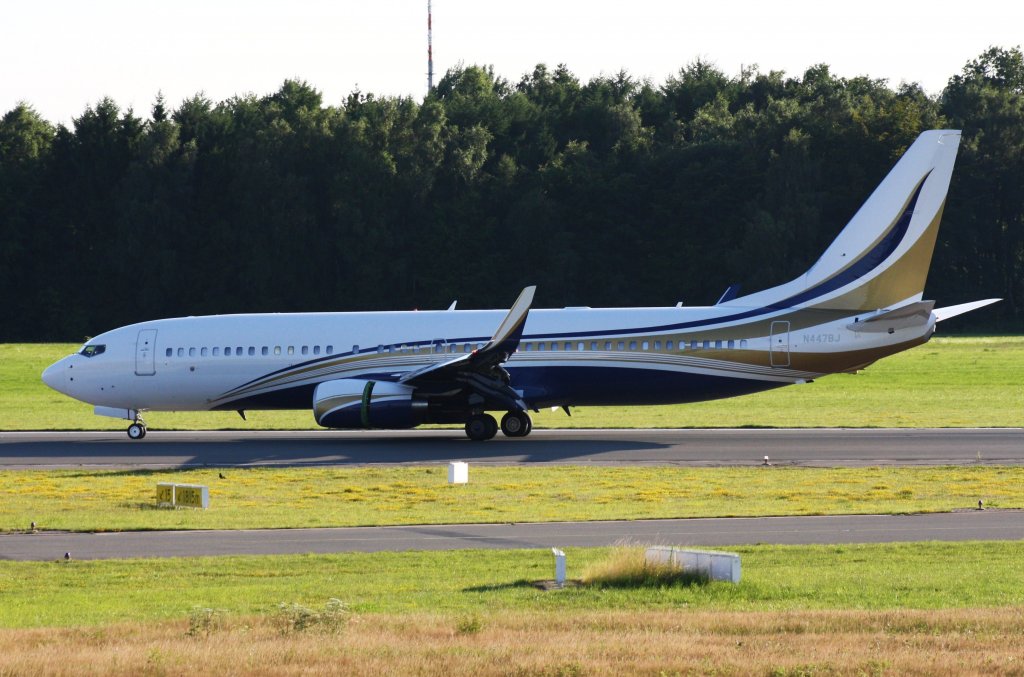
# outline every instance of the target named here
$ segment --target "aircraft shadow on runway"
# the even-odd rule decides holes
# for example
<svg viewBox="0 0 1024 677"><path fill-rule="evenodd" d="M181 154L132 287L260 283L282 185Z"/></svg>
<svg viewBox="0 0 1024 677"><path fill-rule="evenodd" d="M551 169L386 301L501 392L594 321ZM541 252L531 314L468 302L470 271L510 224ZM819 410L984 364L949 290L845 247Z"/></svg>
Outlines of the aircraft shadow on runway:
<svg viewBox="0 0 1024 677"><path fill-rule="evenodd" d="M193 441L171 438L159 439L159 432L140 443L117 439L80 441L31 440L7 443L0 448L0 466L68 465L148 466L171 467L270 465L280 466L441 463L457 460L501 463L601 461L603 455L624 452L654 452L668 448L669 444L649 441L622 439L497 439L484 443L475 443L454 432L451 437L379 436L363 439L348 437L311 438L308 434L294 437L208 439Z"/></svg>

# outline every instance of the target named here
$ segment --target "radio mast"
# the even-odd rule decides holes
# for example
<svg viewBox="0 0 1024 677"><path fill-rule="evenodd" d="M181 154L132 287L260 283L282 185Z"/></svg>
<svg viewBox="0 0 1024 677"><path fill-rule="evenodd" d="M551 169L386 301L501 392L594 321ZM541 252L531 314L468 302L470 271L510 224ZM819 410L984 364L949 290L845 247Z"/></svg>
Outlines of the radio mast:
<svg viewBox="0 0 1024 677"><path fill-rule="evenodd" d="M432 0L427 0L428 14L428 29L427 33L428 45L428 94L433 90L433 71L432 48Z"/></svg>

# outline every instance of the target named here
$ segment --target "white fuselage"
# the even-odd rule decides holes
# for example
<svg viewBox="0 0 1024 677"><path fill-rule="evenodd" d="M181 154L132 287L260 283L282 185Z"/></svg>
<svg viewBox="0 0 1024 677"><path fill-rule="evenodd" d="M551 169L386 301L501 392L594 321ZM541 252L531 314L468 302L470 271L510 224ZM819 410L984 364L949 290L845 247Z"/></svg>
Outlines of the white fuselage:
<svg viewBox="0 0 1024 677"><path fill-rule="evenodd" d="M330 379L375 377L396 380L401 374L482 346L503 316L504 310L234 315L166 319L130 325L97 336L86 345L104 345L103 353L90 357L80 353L66 357L46 370L44 380L57 390L96 406L141 410L191 410L265 408L247 404L263 396L266 408L301 408L283 394ZM874 360L858 356L925 340L931 333L934 320L890 333L853 331L846 327L865 312L811 324L821 312L774 313L751 320L728 321L743 310L735 307L591 309L534 310L530 313L519 349L506 364L516 388L516 374L526 373L527 400L533 406L691 401L704 398L684 386L673 394L670 379L652 379L653 392L633 392L620 384L637 382L634 373L727 378L743 392L742 381L753 391L807 380ZM836 368L800 368L803 363L818 365L825 356ZM558 383L569 374L572 384Z"/></svg>

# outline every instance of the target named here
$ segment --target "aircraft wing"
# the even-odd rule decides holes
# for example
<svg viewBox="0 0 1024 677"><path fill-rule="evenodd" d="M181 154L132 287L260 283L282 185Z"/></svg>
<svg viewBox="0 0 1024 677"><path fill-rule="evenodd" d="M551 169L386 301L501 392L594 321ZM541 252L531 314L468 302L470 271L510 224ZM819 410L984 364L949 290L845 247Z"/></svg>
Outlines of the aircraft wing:
<svg viewBox="0 0 1024 677"><path fill-rule="evenodd" d="M518 348L533 299L537 287L529 286L524 289L489 341L481 349L407 373L400 378L398 382L414 386L427 383L454 381L462 384L483 397L497 400L512 409L526 410L527 406L518 394L510 387L508 374L501 366Z"/></svg>

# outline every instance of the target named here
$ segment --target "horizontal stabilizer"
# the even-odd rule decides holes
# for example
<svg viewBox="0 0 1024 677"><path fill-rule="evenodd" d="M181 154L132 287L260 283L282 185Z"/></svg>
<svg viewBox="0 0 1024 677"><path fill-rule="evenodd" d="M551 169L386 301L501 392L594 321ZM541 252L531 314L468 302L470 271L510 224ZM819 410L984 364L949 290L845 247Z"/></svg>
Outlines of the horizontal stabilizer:
<svg viewBox="0 0 1024 677"><path fill-rule="evenodd" d="M942 321L949 318L987 306L1002 300L998 298L971 302L943 308L935 308L934 313L937 321Z"/></svg>
<svg viewBox="0 0 1024 677"><path fill-rule="evenodd" d="M847 325L848 329L858 332L886 332L891 333L895 330L924 325L929 321L935 301L919 301L893 310L885 311L873 316L864 319L860 319Z"/></svg>

